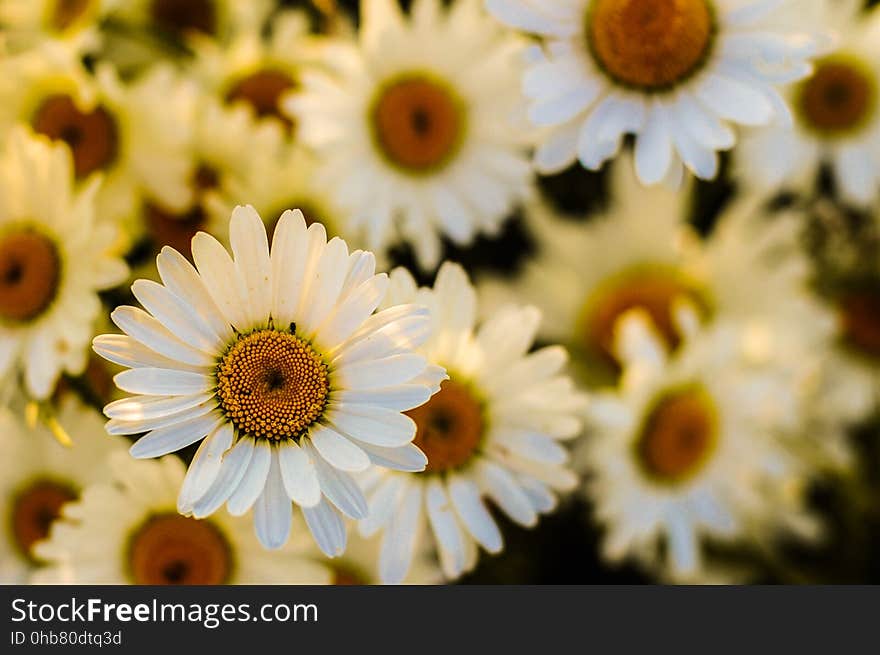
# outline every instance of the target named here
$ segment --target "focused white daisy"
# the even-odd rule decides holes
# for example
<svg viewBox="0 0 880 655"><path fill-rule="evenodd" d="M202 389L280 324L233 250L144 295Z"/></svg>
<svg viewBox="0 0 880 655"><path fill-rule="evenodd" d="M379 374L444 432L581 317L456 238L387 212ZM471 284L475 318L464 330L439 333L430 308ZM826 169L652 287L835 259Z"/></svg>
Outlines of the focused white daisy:
<svg viewBox="0 0 880 655"><path fill-rule="evenodd" d="M361 3L362 24L357 43L340 39L324 47L322 64L329 70L314 69L302 74L302 91L281 104L300 125L299 139L316 149L320 160L319 181L334 192L353 228L366 231L371 249L380 251L401 238L412 244L422 267L434 268L439 261L442 235L459 244L469 244L478 233L495 234L514 205L528 192L531 172L519 135L510 127L520 101L516 86L523 42L502 30L483 12L478 0L456 0L449 9L442 9L439 0L416 0L410 19L405 18L396 0L366 0Z"/></svg>
<svg viewBox="0 0 880 655"><path fill-rule="evenodd" d="M56 418L65 428L72 440L71 447L62 446L55 440L46 426L40 425L32 429L5 407L0 412L0 490L0 584L22 584L41 561L33 546L45 538L65 503L75 500L86 485L109 478L109 472L100 464L110 453L120 449L124 453L125 440L120 437L110 437L104 431L102 418L99 413L82 405L68 394L60 404Z"/></svg>
<svg viewBox="0 0 880 655"><path fill-rule="evenodd" d="M261 213L266 208L251 199L271 181L278 187L285 188L296 185L298 181L283 164L284 140L282 130L278 125L258 124L244 107L228 107L193 86L190 90L192 130L188 152L190 163L188 178L189 201L184 211L177 211L164 205L160 199L148 199L143 206L143 226L157 249L166 244L181 252L188 252L191 239L200 229L218 236L227 233L230 213L234 207L249 199ZM280 202L271 206L276 220L284 209L301 205Z"/></svg>
<svg viewBox="0 0 880 655"><path fill-rule="evenodd" d="M717 318L747 321L757 348L775 353L800 352L786 359L795 363L819 344L825 349L834 337L834 316L815 299L810 286L810 264L799 246L801 216L795 211L771 221L758 198L746 194L721 214L711 238L703 241L687 222L690 194L674 192L664 187L641 188L628 157L622 157L613 165L610 191L615 204L587 223L562 220L545 205L530 205L526 214L538 239L539 251L516 286L516 295L538 306L547 318L542 325L542 337L567 346L585 380L596 382L612 381L619 370L612 347L617 320L627 311L636 307L646 310L671 350L680 344L682 322L710 323ZM508 296L512 293L492 284L485 294Z"/></svg>
<svg viewBox="0 0 880 655"><path fill-rule="evenodd" d="M577 461L589 475L585 490L605 531L602 543L603 557L615 563L629 557L680 582L700 580L706 564L704 549L707 542L738 543L761 549L772 547L774 540L785 533L810 540L820 537L820 526L806 509L807 470L802 461L785 447L779 437L799 419L797 397L786 371L753 365L743 356L736 326L718 324L698 335L689 335L684 347L670 358L645 311L633 309L619 325L616 346L625 369L620 389L595 395L587 412L591 438L583 440Z"/></svg>
<svg viewBox="0 0 880 655"><path fill-rule="evenodd" d="M167 456L155 461L134 461L123 452L114 454L104 465L113 472L108 481L87 486L78 501L64 506L61 519L53 524L48 538L35 547L35 553L46 566L36 571L30 581L41 584L218 585L225 584L328 584L332 580L329 568L307 556L311 540L299 538L278 551L266 551L255 537L248 519L221 511L202 521L177 513L176 497L185 475L185 465L176 456Z"/></svg>
<svg viewBox="0 0 880 655"><path fill-rule="evenodd" d="M583 166L594 171L618 154L625 133L636 135L635 164L640 181L647 186L665 181L673 186L682 178L684 166L700 178L713 179L718 171L718 151L730 149L737 140L732 125L765 125L774 120L791 120L789 111L776 86L805 77L810 72L809 59L825 41L816 33L824 27L819 24L800 26L800 16L792 16L806 0L485 0L490 11L505 24L546 38L546 44L532 48L529 68L523 79L523 90L530 102L529 116L533 124L546 128L545 136L534 157L540 172L554 173L579 160Z"/></svg>
<svg viewBox="0 0 880 655"><path fill-rule="evenodd" d="M117 232L111 225L96 219L94 199L98 189L98 179L78 190L74 190L74 165L66 147L34 135L24 127L17 127L10 134L0 158L0 379L10 382L21 380L25 394L36 400L47 399L63 371L78 376L86 367L89 341L101 308L98 292L124 282L128 270L123 261L110 252Z"/></svg>
<svg viewBox="0 0 880 655"><path fill-rule="evenodd" d="M516 523L529 527L536 525L539 515L553 510L557 502L556 493L572 489L578 480L566 466L569 454L559 442L579 435L582 426L578 413L586 401L563 371L567 357L563 348L552 346L530 352L541 315L534 307L507 306L477 326L477 295L460 266L447 263L440 268L434 287L418 289L411 275L401 267L393 271L388 303L414 302L431 308L431 336L421 350L431 363L447 368L449 377L427 403L407 412L418 427L414 443L427 455L427 466L423 475L407 475L373 469L363 474L361 481L369 497L369 516L360 522L361 535L368 537L384 529L379 562L380 579L389 584L404 581L414 554L425 545L427 517L445 575L453 579L476 564L478 545L493 554L503 549L501 532L483 500L487 497Z"/></svg>
<svg viewBox="0 0 880 655"><path fill-rule="evenodd" d="M132 368L114 377L119 388L134 395L106 406L110 434L145 434L130 449L135 458L158 457L201 441L178 497L179 512L204 519L225 504L237 516L254 506L254 524L259 539L267 548L280 548L288 539L292 521L291 501L299 505L319 546L329 557L343 553L347 539L343 516L365 518L368 505L350 473L367 470L372 464L412 471L424 469L425 456L412 442L417 426L402 412L426 402L446 374L413 351L427 337L428 311L411 305L390 308L372 315L386 293L388 276L374 274L375 262L371 253L349 250L338 237L327 241L324 227L317 223L307 227L301 211L287 211L277 223L270 252L264 223L251 206L234 209L229 230L234 260L214 237L200 231L193 239L192 252L197 270L178 252L166 247L156 259L163 284L138 279L131 290L146 310L120 306L110 316L125 335L101 335L94 340L94 349L107 359Z"/></svg>
<svg viewBox="0 0 880 655"><path fill-rule="evenodd" d="M185 86L171 68L156 65L131 82L123 84L110 64L100 61L93 76L86 71L73 51L59 43L53 42L3 61L0 79L0 133L17 123L29 124L36 132L68 145L72 151L77 181L83 181L94 173L101 173L104 179L95 199L101 218L120 221L138 218L142 200L146 197L160 199L165 206L182 210L190 199L187 183L188 100Z"/></svg>
<svg viewBox="0 0 880 655"><path fill-rule="evenodd" d="M750 185L770 191L783 189L808 190L815 182L822 162L830 162L837 187L844 199L856 205L865 206L877 199L880 192L880 60L880 11L862 12L863 3L858 0L828 1L822 13L822 23L836 28L839 35L840 48L816 61L813 75L789 88L787 95L794 112L795 122L787 126L776 125L756 131L746 137L736 156L737 171Z"/></svg>

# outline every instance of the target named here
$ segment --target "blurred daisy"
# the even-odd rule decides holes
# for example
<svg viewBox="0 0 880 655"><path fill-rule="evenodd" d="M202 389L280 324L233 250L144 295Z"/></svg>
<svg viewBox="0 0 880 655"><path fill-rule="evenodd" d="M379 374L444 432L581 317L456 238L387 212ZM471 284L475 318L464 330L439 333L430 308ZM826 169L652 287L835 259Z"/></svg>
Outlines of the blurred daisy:
<svg viewBox="0 0 880 655"><path fill-rule="evenodd" d="M738 172L751 185L769 191L778 191L780 187L806 191L815 183L821 162L831 163L837 187L846 201L863 206L876 200L880 191L880 46L880 12L863 13L861 0L843 0L825 3L822 24L837 27L842 48L816 61L813 75L790 88L788 95L796 119L791 126L774 126L754 132L746 138L737 156Z"/></svg>
<svg viewBox="0 0 880 655"><path fill-rule="evenodd" d="M129 84L122 83L107 62L98 63L94 77L88 74L71 51L55 43L5 61L0 87L0 130L20 122L30 124L36 132L67 144L72 151L76 178L81 181L94 173L101 173L104 179L96 199L99 214L104 218L118 220L137 217L143 196L159 199L168 207L183 209L190 198L187 183L187 99L185 89L170 68L156 66Z"/></svg>
<svg viewBox="0 0 880 655"><path fill-rule="evenodd" d="M35 137L24 127L12 130L0 159L0 378L16 381L21 374L25 394L39 400L48 398L63 371L78 376L86 367L89 340L101 309L98 292L121 283L128 273L124 262L109 252L116 236L112 226L96 221L94 200L98 185L96 179L78 191L74 190L74 167L67 149L42 137Z"/></svg>
<svg viewBox="0 0 880 655"><path fill-rule="evenodd" d="M100 464L109 453L124 447L124 439L106 436L100 414L83 406L68 394L59 407L57 421L64 425L73 442L71 447L63 447L51 436L49 428L42 426L31 429L5 408L0 409L0 449L3 453L0 463L0 565L0 584L22 584L35 566L42 563L33 547L47 536L63 505L76 499L86 485L107 478L108 472Z"/></svg>
<svg viewBox="0 0 880 655"><path fill-rule="evenodd" d="M440 258L441 234L460 244L469 244L478 233L495 233L512 208L529 190L530 170L520 141L509 125L520 102L516 88L521 40L500 30L481 10L478 0L458 0L446 11L437 0L415 1L410 21L405 19L396 0L370 0L361 2L362 25L358 43L336 41L322 52L330 71L310 70L302 75L303 91L282 105L301 124L300 139L317 150L321 164L319 181L333 190L355 229L365 229L371 249L382 250L401 236L413 245L419 262L424 268L435 268Z"/></svg>
<svg viewBox="0 0 880 655"><path fill-rule="evenodd" d="M310 36L308 18L303 12L287 10L272 19L270 34L265 37L262 20L240 21L228 40L220 41L204 37L191 39L195 57L192 64L192 73L209 91L228 104L246 106L258 119L269 119L282 125L289 131L293 126L291 119L281 111L281 103L286 96L294 91L299 84L301 67L316 47L315 37Z"/></svg>
<svg viewBox="0 0 880 655"><path fill-rule="evenodd" d="M236 27L239 21L257 20L266 16L271 6L267 0L127 0L118 3L113 14L114 19L124 24L149 30L165 36L181 39L195 35L204 35L216 38L224 38Z"/></svg>
<svg viewBox="0 0 880 655"><path fill-rule="evenodd" d="M286 211L275 229L271 254L263 221L251 207L238 207L231 216L230 237L234 261L215 238L200 232L193 238L192 251L198 273L178 251L165 247L156 261L163 284L138 279L131 290L147 311L132 307L118 307L110 316L125 335L103 335L94 339L94 349L107 359L132 368L115 376L117 387L134 395L106 406L110 434L145 434L130 450L135 458L158 457L201 441L177 500L180 512L204 519L226 503L235 516L254 508L254 525L260 541L270 549L286 543L292 525L291 501L299 505L319 546L330 557L344 552L347 531L341 514L358 519L367 516L367 503L350 473L368 469L372 463L412 470L424 468L424 456L412 443L417 425L401 412L426 401L446 373L411 351L425 339L429 320L424 309L404 305L373 314L386 293L387 275L375 275L372 254L349 249L338 237L328 242L322 224L307 227L301 212Z"/></svg>
<svg viewBox="0 0 880 655"><path fill-rule="evenodd" d="M689 209L689 192L676 193L663 187L641 188L629 160L624 157L613 166L611 192L616 201L610 209L585 224L559 219L545 206L539 205L527 213L541 244L538 257L528 265L516 293L539 306L547 319L542 326L545 338L568 345L585 376L596 383L613 378L619 368L612 345L618 319L630 309L641 308L649 314L668 348L675 349L680 343L682 325L691 322L705 323L721 317L751 322L756 336L779 348L803 347L802 353L818 341L826 346L834 331L833 318L814 298L809 286L809 263L798 247L799 228L797 220L768 220L759 198L744 196L721 216L712 238L704 242L686 222ZM504 295L497 287L486 294Z"/></svg>
<svg viewBox="0 0 880 655"><path fill-rule="evenodd" d="M259 170L281 189L298 183L279 162L282 156L283 136L278 126L256 123L244 107L225 107L215 99L192 89L192 131L190 147L189 194L190 202L182 212L164 206L161 200L148 200L143 207L145 228L157 249L166 244L181 252L188 253L192 237L200 230L219 235L227 232L230 213L234 207L254 195L256 188L271 183L258 178L255 171ZM271 207L279 210L275 217L280 216L282 204ZM283 204L283 209L300 206ZM262 207L254 203L261 212Z"/></svg>
<svg viewBox="0 0 880 655"><path fill-rule="evenodd" d="M370 515L359 523L363 537L385 530L378 564L383 582L396 583L404 580L415 552L425 544L425 516L433 534L445 575L452 578L473 567L477 559L477 544L493 554L503 549L501 532L482 499L487 497L516 523L530 528L537 524L538 516L556 508L556 492L572 489L578 479L566 468L568 453L558 442L579 435L582 426L577 414L585 402L563 370L567 359L564 349L553 346L530 352L541 316L535 308L506 306L476 328L476 294L463 270L456 264L443 264L433 288L417 289L413 277L403 268L394 270L388 303L412 302L429 306L432 318L431 336L421 350L430 361L449 370L449 377L428 402L407 412L418 427L414 443L427 455L427 466L423 475L407 475L375 469L364 474L362 481L369 498Z"/></svg>
<svg viewBox="0 0 880 655"><path fill-rule="evenodd" d="M591 439L584 440L577 459L590 476L585 490L595 507L595 516L605 529L602 546L603 557L615 563L630 557L677 580L698 581L704 568L705 541L742 542L761 548L771 547L774 537L787 533L810 539L819 537L819 526L806 510L806 489L803 465L780 444L779 434L797 420L797 399L784 372L743 362L739 337L729 325L717 326L692 338L670 359L645 312L634 309L620 322L616 344L625 370L620 390L596 394L587 413Z"/></svg>
<svg viewBox="0 0 880 655"><path fill-rule="evenodd" d="M308 540L291 541L282 551L266 552L255 537L247 519L220 512L203 521L177 514L176 495L184 479L185 466L178 457L168 456L155 461L133 461L123 453L116 453L106 466L112 470L112 479L103 484L90 485L83 492L81 499L64 507L63 518L52 526L49 539L36 546L35 552L47 566L34 574L31 581L43 584L217 585L226 584L328 584L331 574L326 567L306 556Z"/></svg>
<svg viewBox="0 0 880 655"><path fill-rule="evenodd" d="M718 151L731 148L737 140L731 125L767 125L774 119L790 119L789 110L776 89L779 84L803 78L811 71L807 60L817 52L818 38L794 26L792 14L803 1L776 0L487 0L488 9L505 24L547 38L546 45L533 47L530 66L523 80L523 90L531 102L529 117L534 124L548 129L535 157L536 166L543 173L557 172L579 159L583 166L595 171L619 152L624 134L636 134L635 164L640 182L649 186L664 181L674 185L682 178L683 165L700 178L711 179L718 175Z"/></svg>
<svg viewBox="0 0 880 655"><path fill-rule="evenodd" d="M13 51L26 48L46 38L69 41L77 51L85 52L93 49L99 44L97 28L100 21L119 0L4 0L0 5L0 22L3 26Z"/></svg>

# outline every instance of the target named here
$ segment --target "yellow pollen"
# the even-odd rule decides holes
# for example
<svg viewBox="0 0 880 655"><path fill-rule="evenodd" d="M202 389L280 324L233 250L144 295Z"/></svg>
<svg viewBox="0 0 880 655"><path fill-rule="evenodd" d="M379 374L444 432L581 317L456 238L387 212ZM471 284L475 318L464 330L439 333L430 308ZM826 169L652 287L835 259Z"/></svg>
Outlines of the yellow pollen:
<svg viewBox="0 0 880 655"><path fill-rule="evenodd" d="M857 130L868 121L876 109L877 99L877 82L872 76L868 65L845 56L835 55L816 62L814 74L799 85L795 95L796 112L805 127L826 136L836 136Z"/></svg>
<svg viewBox="0 0 880 655"><path fill-rule="evenodd" d="M217 394L221 408L240 433L257 438L276 439L296 438L322 415L329 396L328 366L308 343L291 333L268 329L263 329L240 337L224 356L217 367Z"/></svg>
<svg viewBox="0 0 880 655"><path fill-rule="evenodd" d="M370 120L375 142L384 156L392 165L411 173L427 173L442 167L452 159L462 142L465 128L465 117L462 101L447 87L426 77L416 75L401 78L393 81L382 89L373 105Z"/></svg>
<svg viewBox="0 0 880 655"><path fill-rule="evenodd" d="M681 482L697 472L705 462L716 444L718 427L717 410L711 397L701 388L693 387L666 394L655 403L642 428L636 447L638 458L647 474L659 481L667 483Z"/></svg>
<svg viewBox="0 0 880 655"><path fill-rule="evenodd" d="M48 536L51 525L59 517L62 506L76 498L77 494L70 486L47 480L38 480L15 495L12 505L12 533L16 545L23 556L32 560L31 547Z"/></svg>
<svg viewBox="0 0 880 655"><path fill-rule="evenodd" d="M151 517L133 534L129 547L129 571L135 584L144 585L218 585L228 583L233 564L231 550L225 537L212 522L170 513Z"/></svg>
<svg viewBox="0 0 880 655"><path fill-rule="evenodd" d="M9 233L0 237L0 321L25 322L39 317L49 306L55 298L58 290L61 273L61 262L56 245L48 238L34 231L24 230Z"/></svg>
<svg viewBox="0 0 880 655"><path fill-rule="evenodd" d="M607 75L621 85L654 91L670 88L692 76L706 60L712 46L715 28L712 8L707 0L594 0L589 6L586 18L586 35L590 52Z"/></svg>
<svg viewBox="0 0 880 655"><path fill-rule="evenodd" d="M54 140L64 141L70 147L73 157L76 178L82 178L97 170L106 168L116 159L118 146L117 126L111 114L104 108L100 106L88 112L81 111L69 95L53 95L46 99L37 110L32 119L33 128L38 133L43 134Z"/></svg>
<svg viewBox="0 0 880 655"><path fill-rule="evenodd" d="M477 451L481 443L485 430L485 426L482 405L467 386L446 379L441 385L441 389L423 405L405 413L417 424L417 431L413 443L423 451L429 460L425 472L440 473L459 468L468 462Z"/></svg>

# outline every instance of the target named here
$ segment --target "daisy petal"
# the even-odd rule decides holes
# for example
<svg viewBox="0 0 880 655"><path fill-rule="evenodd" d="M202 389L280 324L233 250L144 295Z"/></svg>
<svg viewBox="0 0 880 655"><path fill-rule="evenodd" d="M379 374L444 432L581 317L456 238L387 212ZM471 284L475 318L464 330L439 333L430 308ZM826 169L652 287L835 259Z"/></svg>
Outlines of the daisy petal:
<svg viewBox="0 0 880 655"><path fill-rule="evenodd" d="M265 486L254 507L254 525L257 536L262 545L270 550L277 549L284 545L289 538L292 521L292 506L283 486L277 452L274 448L268 447L270 466L265 482Z"/></svg>
<svg viewBox="0 0 880 655"><path fill-rule="evenodd" d="M306 451L293 442L288 442L279 446L279 462L281 469L283 484L288 495L294 502L303 507L313 507L321 501L321 490L316 471Z"/></svg>
<svg viewBox="0 0 880 655"><path fill-rule="evenodd" d="M214 430L223 421L213 414L202 416L169 426L151 431L136 442L130 449L131 455L138 459L143 459L157 457L177 451L190 445L203 438Z"/></svg>
<svg viewBox="0 0 880 655"><path fill-rule="evenodd" d="M312 507L301 507L306 522L316 542L323 553L331 558L342 554L345 549L347 537L345 525L343 519L327 500L322 499L320 503Z"/></svg>
<svg viewBox="0 0 880 655"><path fill-rule="evenodd" d="M227 508L230 513L235 516L243 515L247 510L251 508L264 491L268 484L267 479L270 473L271 461L274 456L271 444L267 440L263 439L258 441L255 445L253 454L241 481L227 502ZM289 499L285 498L289 504Z"/></svg>

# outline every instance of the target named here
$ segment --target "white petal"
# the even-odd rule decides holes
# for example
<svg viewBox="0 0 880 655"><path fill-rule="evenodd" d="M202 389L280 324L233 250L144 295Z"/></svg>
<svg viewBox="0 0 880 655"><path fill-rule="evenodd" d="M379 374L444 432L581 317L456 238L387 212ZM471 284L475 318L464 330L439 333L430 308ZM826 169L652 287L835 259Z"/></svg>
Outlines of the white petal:
<svg viewBox="0 0 880 655"><path fill-rule="evenodd" d="M294 321L301 293L308 249L309 245L304 217L300 210L286 210L278 221L272 242L272 248L270 256L273 300L272 305L272 314L279 325L286 325Z"/></svg>
<svg viewBox="0 0 880 655"><path fill-rule="evenodd" d="M186 515L191 513L194 502L204 495L219 473L224 453L231 447L234 436L234 431L232 425L224 422L214 433L208 436L200 445L189 467L178 495L178 512Z"/></svg>
<svg viewBox="0 0 880 655"><path fill-rule="evenodd" d="M349 439L326 426L319 426L310 431L309 439L321 457L330 465L343 471L354 472L366 470L370 465L370 459L364 451Z"/></svg>
<svg viewBox="0 0 880 655"><path fill-rule="evenodd" d="M157 457L177 451L190 445L203 438L214 430L223 421L213 414L202 416L167 427L154 430L140 439L130 448L130 452L133 457L140 459Z"/></svg>
<svg viewBox="0 0 880 655"><path fill-rule="evenodd" d="M665 176L672 162L673 151L670 130L665 109L659 102L655 102L649 111L644 130L638 135L636 143L636 168L639 179L644 185L651 185L659 183Z"/></svg>
<svg viewBox="0 0 880 655"><path fill-rule="evenodd" d="M210 355L185 344L169 331L156 319L137 307L122 306L116 308L111 314L111 318L118 327L143 345L172 360L195 366L209 367L215 363L215 359Z"/></svg>
<svg viewBox="0 0 880 655"><path fill-rule="evenodd" d="M254 439L246 437L239 439L238 443L224 455L219 473L204 495L193 504L193 515L197 518L203 518L211 514L222 506L237 488L247 470L249 463L254 451Z"/></svg>
<svg viewBox="0 0 880 655"><path fill-rule="evenodd" d="M362 537L370 537L384 527L398 507L399 499L409 486L408 476L390 475L381 484L371 496L369 500L367 517L359 522L358 526Z"/></svg>
<svg viewBox="0 0 880 655"><path fill-rule="evenodd" d="M206 375L186 371L151 368L138 368L124 371L114 376L114 382L121 390L133 393L158 396L199 394L211 390L214 385L213 380Z"/></svg>
<svg viewBox="0 0 880 655"><path fill-rule="evenodd" d="M138 396L120 399L105 406L104 413L108 418L130 421L137 421L175 414L187 409L194 407L211 399L214 394L204 393L187 396Z"/></svg>
<svg viewBox="0 0 880 655"><path fill-rule="evenodd" d="M420 524L422 499L422 484L412 484L402 499L398 510L392 517L383 537L379 561L380 577L385 584L399 584L406 578L416 547Z"/></svg>
<svg viewBox="0 0 880 655"><path fill-rule="evenodd" d="M286 543L290 534L292 519L292 508L290 500L285 492L282 481L277 453L274 448L270 448L270 466L263 490L254 507L254 525L257 536L262 545L268 549L278 549Z"/></svg>
<svg viewBox="0 0 880 655"><path fill-rule="evenodd" d="M367 502L357 484L350 475L331 466L320 457L311 444L304 440L303 448L309 455L316 470L322 493L341 511L352 519L363 519L367 514Z"/></svg>
<svg viewBox="0 0 880 655"><path fill-rule="evenodd" d="M449 494L457 514L471 535L490 553L500 552L503 546L501 533L482 501L477 485L472 481L458 474L450 475L448 486Z"/></svg>
<svg viewBox="0 0 880 655"><path fill-rule="evenodd" d="M517 482L511 474L501 466L487 460L483 460L478 463L476 469L479 481L486 494L513 520L523 526L532 527L537 523L537 516L528 497L520 488Z"/></svg>
<svg viewBox="0 0 880 655"><path fill-rule="evenodd" d="M199 232L192 239L192 254L203 283L218 309L222 312L225 320L240 331L245 331L251 326L252 320L248 314L249 304L244 283L228 253L215 238L203 232Z"/></svg>
<svg viewBox="0 0 880 655"><path fill-rule="evenodd" d="M416 426L413 420L406 415L379 407L365 406L344 405L331 408L326 415L326 419L341 433L359 441L379 446L392 448L404 446L413 440L416 430Z"/></svg>
<svg viewBox="0 0 880 655"><path fill-rule="evenodd" d="M127 335L107 334L97 336L93 341L93 348L95 352L107 360L125 367L134 368L163 368L196 371L204 370L204 366L194 366L163 356Z"/></svg>
<svg viewBox="0 0 880 655"><path fill-rule="evenodd" d="M289 497L297 504L304 507L313 507L321 501L321 490L316 471L308 454L305 450L295 443L289 441L279 446L279 460L285 489Z"/></svg>
<svg viewBox="0 0 880 655"><path fill-rule="evenodd" d="M161 285L153 281L141 279L132 283L132 291L136 299L171 333L184 342L210 355L215 354L222 346L220 339L201 319L198 314L198 307L191 307L177 296Z"/></svg>
<svg viewBox="0 0 880 655"><path fill-rule="evenodd" d="M391 387L372 389L350 390L343 390L333 394L331 401L340 404L369 405L377 406L400 412L407 411L420 406L429 400L432 394L431 389L426 386L415 384L407 384Z"/></svg>
<svg viewBox="0 0 880 655"><path fill-rule="evenodd" d="M210 398L202 404L183 409L175 413L171 413L144 419L112 419L104 426L107 433L113 435L131 435L140 434L179 423L205 415L215 409L217 403Z"/></svg>
<svg viewBox="0 0 880 655"><path fill-rule="evenodd" d="M328 348L334 348L352 335L374 311L385 296L388 284L387 274L380 274L365 282L352 292L348 298L338 306L319 329L316 338Z"/></svg>
<svg viewBox="0 0 880 655"><path fill-rule="evenodd" d="M240 516L253 506L259 496L264 493L270 471L273 449L270 443L264 438L255 443L254 451L246 470L241 481L228 500L227 509L233 516ZM289 506L289 499L285 498Z"/></svg>
<svg viewBox="0 0 880 655"><path fill-rule="evenodd" d="M454 575L458 575L464 570L466 554L462 535L458 526L454 510L441 482L437 477L432 477L426 486L425 495L426 505L429 521L440 548L446 552L454 571Z"/></svg>
<svg viewBox="0 0 880 655"><path fill-rule="evenodd" d="M420 472L425 470L427 463L427 457L418 447L411 443L401 447L393 448L388 448L360 442L356 442L367 454L372 464L393 470L405 472Z"/></svg>
<svg viewBox="0 0 880 655"><path fill-rule="evenodd" d="M308 526L316 542L323 553L329 557L334 557L340 555L345 551L347 534L344 522L340 515L326 499L322 499L320 503L312 507L302 507L302 512Z"/></svg>
<svg viewBox="0 0 880 655"><path fill-rule="evenodd" d="M250 316L256 321L265 321L271 313L272 292L271 271L268 240L265 226L252 206L238 206L233 210L230 225L230 243L234 256L235 265L239 275L244 284L246 294L250 307Z"/></svg>

